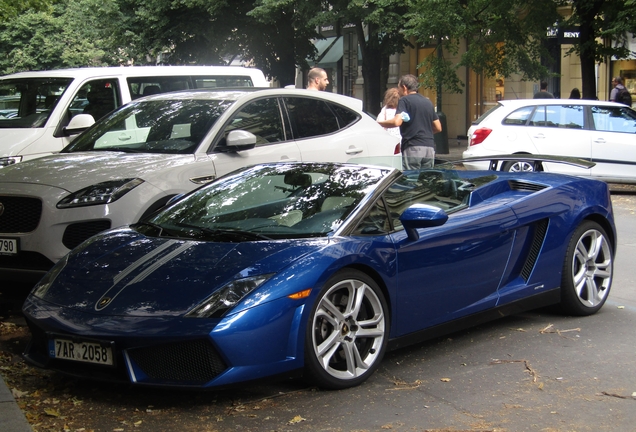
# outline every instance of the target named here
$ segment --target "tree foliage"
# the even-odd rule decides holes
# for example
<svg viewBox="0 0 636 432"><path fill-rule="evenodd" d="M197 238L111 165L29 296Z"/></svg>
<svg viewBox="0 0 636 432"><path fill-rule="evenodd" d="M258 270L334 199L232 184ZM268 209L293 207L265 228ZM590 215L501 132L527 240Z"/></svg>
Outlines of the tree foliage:
<svg viewBox="0 0 636 432"><path fill-rule="evenodd" d="M42 70L66 67L93 66L103 66L117 63L121 59L116 48L109 48L108 40L112 31L112 22L108 23L108 17L114 20L118 12L113 0L62 0L41 11L30 9L0 24L0 71L4 74L27 70Z"/></svg>
<svg viewBox="0 0 636 432"><path fill-rule="evenodd" d="M412 12L408 14L407 34L414 36L420 44L437 47L436 53L425 60L423 66L424 72L420 77L424 86L434 88L440 82L451 92L462 92L463 83L457 74L458 68L465 66L480 74L491 77L500 76L508 76L519 73L526 79L540 79L548 76L548 69L540 64L541 55L547 55L543 44L547 31L559 18L554 0L536 0L531 2L516 0L413 0ZM447 53L459 57L459 61L454 63L445 57ZM465 43L465 50L460 49ZM446 51L439 51L441 46Z"/></svg>
<svg viewBox="0 0 636 432"><path fill-rule="evenodd" d="M582 84L582 97L586 99L595 99L597 94L595 72L595 63L606 61L613 56L617 58L627 58L630 54L629 50L626 45L626 38L628 34L634 35L636 31L636 1L632 0L572 0L573 14L564 24L578 26L580 30L579 42L575 46L571 52L578 54L581 60Z"/></svg>

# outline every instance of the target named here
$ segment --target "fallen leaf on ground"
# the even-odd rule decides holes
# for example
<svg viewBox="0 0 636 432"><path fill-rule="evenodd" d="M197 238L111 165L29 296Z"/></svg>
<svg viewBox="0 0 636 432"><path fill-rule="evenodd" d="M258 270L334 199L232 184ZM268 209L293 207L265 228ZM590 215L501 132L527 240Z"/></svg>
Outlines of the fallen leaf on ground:
<svg viewBox="0 0 636 432"><path fill-rule="evenodd" d="M306 421L306 419L302 418L302 417L298 415L293 418L293 419L288 422L288 424L294 424L299 423L303 421Z"/></svg>

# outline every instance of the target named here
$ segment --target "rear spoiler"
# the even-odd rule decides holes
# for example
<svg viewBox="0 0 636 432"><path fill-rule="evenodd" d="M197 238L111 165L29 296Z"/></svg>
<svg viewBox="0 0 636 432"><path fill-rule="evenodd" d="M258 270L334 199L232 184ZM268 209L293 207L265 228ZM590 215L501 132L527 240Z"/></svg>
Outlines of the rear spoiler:
<svg viewBox="0 0 636 432"><path fill-rule="evenodd" d="M503 170L503 162L512 161L524 161L532 164L534 171L543 171L543 163L558 163L565 164L585 169L590 169L596 165L595 163L585 159L564 156L525 154L511 154L507 155L495 155L479 157L472 157L450 162L448 162L454 164L466 162L476 162L489 161L489 170L495 171L499 171Z"/></svg>

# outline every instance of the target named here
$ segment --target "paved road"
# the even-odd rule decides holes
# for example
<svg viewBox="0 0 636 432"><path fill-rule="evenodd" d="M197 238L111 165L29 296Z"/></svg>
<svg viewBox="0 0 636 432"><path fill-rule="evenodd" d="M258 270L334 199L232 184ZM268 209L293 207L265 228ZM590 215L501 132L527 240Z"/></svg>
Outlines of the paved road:
<svg viewBox="0 0 636 432"><path fill-rule="evenodd" d="M146 431L167 430L220 431L425 431L636 431L636 399L631 396L636 390L636 293L634 289L634 259L636 248L636 195L620 194L614 198L619 238L614 284L607 304L597 315L584 318L569 318L543 311L521 314L388 354L377 373L361 386L343 391L322 391L309 388L300 380L247 386L242 389L205 393L196 393L133 389L61 379L52 388L50 398L79 398L83 403L65 413L64 424L71 430L81 429L101 431L124 430Z"/></svg>

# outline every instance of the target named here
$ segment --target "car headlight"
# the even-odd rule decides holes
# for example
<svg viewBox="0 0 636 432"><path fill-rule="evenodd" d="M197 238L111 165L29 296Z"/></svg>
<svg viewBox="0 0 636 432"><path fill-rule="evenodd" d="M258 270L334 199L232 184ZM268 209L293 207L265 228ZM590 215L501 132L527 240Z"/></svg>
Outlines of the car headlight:
<svg viewBox="0 0 636 432"><path fill-rule="evenodd" d="M55 264L35 286L31 292L32 295L39 298L44 299L45 296L51 285L57 277L67 264L68 260L70 254L67 254Z"/></svg>
<svg viewBox="0 0 636 432"><path fill-rule="evenodd" d="M15 164L21 162L22 158L22 156L10 156L8 157L1 157L0 160L0 168L3 167Z"/></svg>
<svg viewBox="0 0 636 432"><path fill-rule="evenodd" d="M144 182L142 179L136 178L130 179L125 179L108 181L93 185L80 190L64 198L57 203L56 207L60 209L94 205L107 204L115 201L131 190Z"/></svg>
<svg viewBox="0 0 636 432"><path fill-rule="evenodd" d="M207 318L220 317L231 308L235 306L240 301L248 294L260 286L274 274L274 273L257 276L244 278L235 280L229 283L217 291L185 315L186 317L195 318Z"/></svg>

